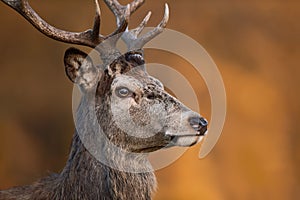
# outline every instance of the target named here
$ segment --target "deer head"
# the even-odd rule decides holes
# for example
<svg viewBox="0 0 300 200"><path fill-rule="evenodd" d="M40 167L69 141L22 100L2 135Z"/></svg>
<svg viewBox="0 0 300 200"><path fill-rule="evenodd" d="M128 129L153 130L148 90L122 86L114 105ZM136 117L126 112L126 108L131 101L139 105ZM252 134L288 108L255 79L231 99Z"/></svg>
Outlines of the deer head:
<svg viewBox="0 0 300 200"><path fill-rule="evenodd" d="M85 116L92 112L96 113L92 124L98 124L102 129L108 141L124 150L137 153L154 151L164 147L177 146L191 146L198 142L207 131L207 121L202 117L188 108L175 98L166 92L162 83L146 72L142 48L148 42L162 32L166 25L169 17L169 10L166 3L165 8L165 14L159 25L151 31L139 37L140 34L150 18L151 12L149 12L139 26L132 30L128 30L129 16L143 4L145 0L136 0L126 6L121 6L117 0L104 0L116 17L117 21L117 29L109 35L103 36L99 32L101 18L99 4L96 0L96 14L93 28L84 32L77 33L60 30L48 24L35 13L26 0L1 0L17 11L42 33L53 39L68 43L82 45L95 48L104 64L100 65L96 64L90 56L80 50L73 48L68 49L65 53L64 61L66 73L70 80L79 87L83 95L78 111L79 115L78 120L83 119L79 116ZM121 37L128 47L128 53L122 54L115 46ZM95 102L91 107L88 100L92 96ZM89 127L84 127L84 134L89 134Z"/></svg>

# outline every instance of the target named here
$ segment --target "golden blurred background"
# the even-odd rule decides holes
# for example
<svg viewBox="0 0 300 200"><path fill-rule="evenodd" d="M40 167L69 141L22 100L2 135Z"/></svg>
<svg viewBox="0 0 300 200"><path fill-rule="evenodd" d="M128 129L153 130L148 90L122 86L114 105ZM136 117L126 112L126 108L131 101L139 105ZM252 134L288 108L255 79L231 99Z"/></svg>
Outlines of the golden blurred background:
<svg viewBox="0 0 300 200"><path fill-rule="evenodd" d="M148 10L154 11L148 26L154 26L162 19L164 3L169 3L171 13L168 28L184 33L194 39L206 49L218 66L224 80L227 94L227 116L223 132L213 151L204 159L200 160L198 156L200 145L192 147L178 160L170 166L156 172L159 188L154 199L159 200L243 200L252 199L293 200L300 199L300 132L299 123L300 115L299 80L300 76L299 61L299 35L300 1L292 0L285 1L273 0L252 1L214 0L178 0L148 1L131 19L131 28L138 24ZM65 76L63 64L64 51L71 46L49 39L37 31L15 11L0 2L0 67L0 190L11 186L29 184L52 171L59 172L63 167L68 155L69 147L74 128L72 113L72 84ZM92 0L44 1L31 0L31 5L47 21L59 28L74 31L82 31L88 29L92 24L94 12L94 4ZM193 73L189 68L189 64L181 58L161 52L148 52L148 61L166 64L182 71L185 76L189 76ZM208 90L204 84L196 89L200 101L201 113L209 119L210 115L210 102ZM101 1L103 19L102 32L106 34L111 32L115 26L114 17ZM88 52L89 48L80 48Z"/></svg>

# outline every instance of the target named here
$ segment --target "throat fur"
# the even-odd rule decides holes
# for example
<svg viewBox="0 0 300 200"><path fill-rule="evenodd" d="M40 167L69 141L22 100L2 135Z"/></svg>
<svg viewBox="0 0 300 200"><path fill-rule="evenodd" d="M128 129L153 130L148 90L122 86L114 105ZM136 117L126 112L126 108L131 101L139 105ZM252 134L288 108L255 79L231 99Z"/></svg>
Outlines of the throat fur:
<svg viewBox="0 0 300 200"><path fill-rule="evenodd" d="M118 169L106 165L102 163L95 158L86 150L77 134L75 132L73 139L72 147L70 157L68 162L59 179L63 179L60 189L63 190L56 193L61 194L61 198L56 199L84 199L115 200L126 200L130 199L135 200L149 200L156 187L156 181L154 173L152 171L139 173L129 172L120 170L123 166L118 166ZM118 155L114 157L120 159L118 163L121 165L125 161L127 165L142 165L151 166L148 162L140 158L135 159L127 157L122 157ZM66 194L70 194L69 198L65 198Z"/></svg>

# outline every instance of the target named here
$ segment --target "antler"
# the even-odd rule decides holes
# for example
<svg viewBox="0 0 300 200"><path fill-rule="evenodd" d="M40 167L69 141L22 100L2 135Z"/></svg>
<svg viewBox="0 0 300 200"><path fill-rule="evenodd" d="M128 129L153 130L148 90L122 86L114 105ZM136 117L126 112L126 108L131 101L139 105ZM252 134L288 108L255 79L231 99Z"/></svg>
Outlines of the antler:
<svg viewBox="0 0 300 200"><path fill-rule="evenodd" d="M51 38L62 42L87 46L93 48L97 48L104 63L109 63L120 54L116 48L116 44L120 36L126 44L129 50L133 50L140 49L148 42L160 33L162 32L166 25L169 17L169 9L167 4L165 4L165 13L163 18L159 25L151 31L140 37L138 37L144 28L151 16L151 12L149 12L138 27L129 31L128 26L129 16L139 8L143 4L145 0L135 0L125 6L121 5L117 0L104 0L107 5L117 18L117 27L114 32L106 36L101 35L100 33L101 15L98 0L95 0L96 8L96 13L93 28L83 32L70 32L58 29L52 26L45 21L32 9L27 0L0 0L18 12L38 30L42 33Z"/></svg>
<svg viewBox="0 0 300 200"><path fill-rule="evenodd" d="M94 48L106 39L119 34L125 31L127 27L128 23L128 18L125 11L123 16L122 16L117 28L114 32L107 36L104 36L99 33L101 18L99 5L97 0L95 0L96 6L96 14L93 28L83 32L70 32L58 29L52 26L45 21L32 9L27 0L0 0L15 10L20 14L28 21L38 30L42 33L51 38L60 41L68 43L81 45L88 46Z"/></svg>
<svg viewBox="0 0 300 200"><path fill-rule="evenodd" d="M169 9L168 4L165 4L165 11L164 16L162 20L158 25L158 26L151 31L140 37L138 37L139 35L143 30L145 26L149 20L151 15L151 11L148 12L148 13L138 27L134 29L130 30L126 29L126 31L122 34L122 38L123 40L126 44L129 50L141 49L145 44L162 32L165 27L166 27L169 17ZM122 22L122 18L126 12L128 8L130 12L129 15L130 15L134 12L143 4L145 0L136 0L132 2L126 6L122 6L117 0L104 0L107 5L114 14L116 17L118 26L120 26Z"/></svg>

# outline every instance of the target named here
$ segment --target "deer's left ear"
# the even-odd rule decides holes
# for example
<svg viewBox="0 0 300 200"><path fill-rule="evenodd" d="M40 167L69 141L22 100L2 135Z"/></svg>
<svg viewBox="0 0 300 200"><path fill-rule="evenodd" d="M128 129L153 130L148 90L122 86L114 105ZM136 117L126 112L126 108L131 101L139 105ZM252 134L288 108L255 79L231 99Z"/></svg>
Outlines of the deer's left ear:
<svg viewBox="0 0 300 200"><path fill-rule="evenodd" d="M66 74L71 81L79 86L82 90L87 90L94 87L97 83L98 78L99 74L99 70L94 66L92 61L90 57L85 53L75 48L70 48L66 50L64 57L64 62Z"/></svg>

